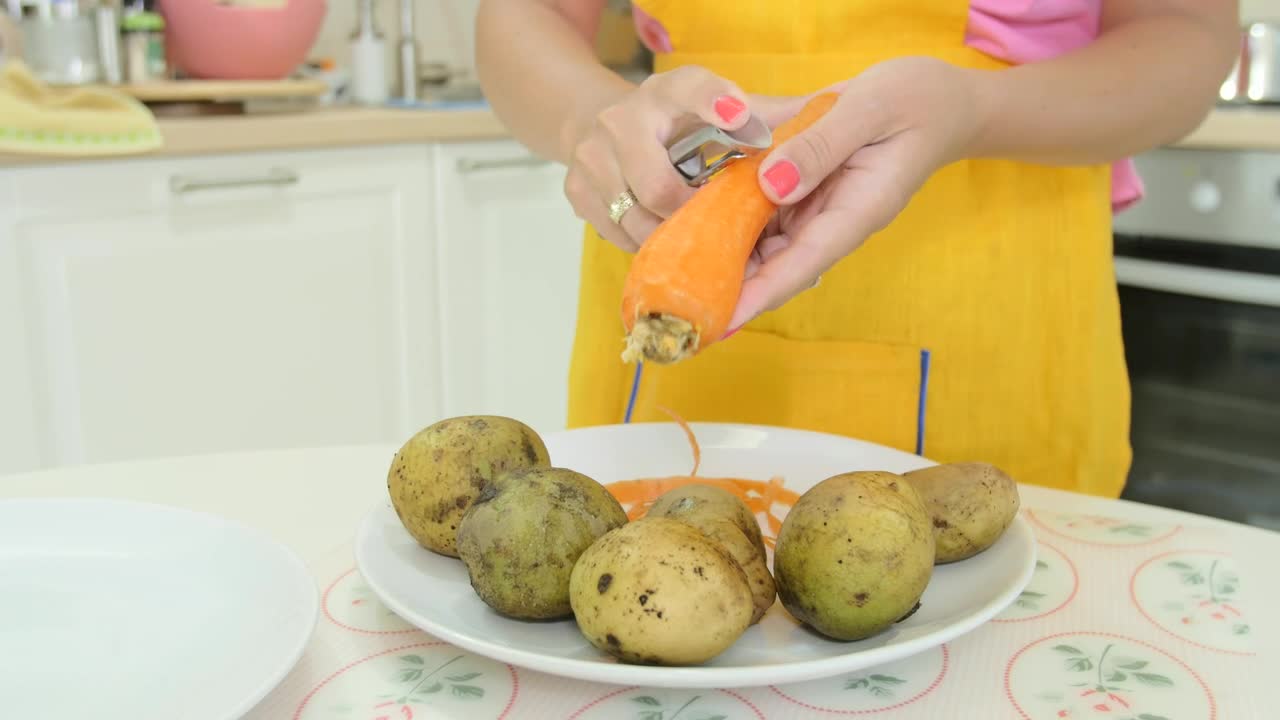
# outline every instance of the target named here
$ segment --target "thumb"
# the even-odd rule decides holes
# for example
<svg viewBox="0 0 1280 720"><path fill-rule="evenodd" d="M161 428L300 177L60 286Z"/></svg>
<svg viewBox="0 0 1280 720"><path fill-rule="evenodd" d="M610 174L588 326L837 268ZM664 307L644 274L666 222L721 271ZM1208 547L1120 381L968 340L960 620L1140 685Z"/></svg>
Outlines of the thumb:
<svg viewBox="0 0 1280 720"><path fill-rule="evenodd" d="M882 125L871 115L860 112L871 103L859 102L856 97L846 94L840 96L831 110L809 127L776 146L762 161L758 173L762 191L777 205L789 205L800 201L832 173L842 166L859 149L877 139Z"/></svg>

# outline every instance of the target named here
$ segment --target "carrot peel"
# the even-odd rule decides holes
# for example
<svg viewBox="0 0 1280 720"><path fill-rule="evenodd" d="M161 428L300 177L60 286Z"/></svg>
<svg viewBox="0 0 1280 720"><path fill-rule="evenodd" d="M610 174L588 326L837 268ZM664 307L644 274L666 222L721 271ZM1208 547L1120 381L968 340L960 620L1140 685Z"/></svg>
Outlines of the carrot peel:
<svg viewBox="0 0 1280 720"><path fill-rule="evenodd" d="M741 291L747 262L760 235L778 207L763 192L756 176L768 149L730 163L654 231L634 257L623 288L622 311L627 343L622 355L624 362L647 361L665 365L687 359L725 336ZM775 130L773 148L809 127L833 106L838 95L825 92L812 98L800 112Z"/></svg>

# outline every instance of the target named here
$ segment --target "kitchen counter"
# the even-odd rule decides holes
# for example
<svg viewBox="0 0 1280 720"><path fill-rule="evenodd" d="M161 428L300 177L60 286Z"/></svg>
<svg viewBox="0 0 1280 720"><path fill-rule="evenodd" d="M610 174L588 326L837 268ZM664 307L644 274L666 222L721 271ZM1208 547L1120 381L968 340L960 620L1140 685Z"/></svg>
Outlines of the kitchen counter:
<svg viewBox="0 0 1280 720"><path fill-rule="evenodd" d="M1222 107L1214 110L1199 127L1173 146L1200 149L1239 149L1280 151L1280 108L1263 109L1256 107Z"/></svg>
<svg viewBox="0 0 1280 720"><path fill-rule="evenodd" d="M359 145L476 140L511 137L509 131L490 110L479 106L465 109L414 109L337 107L282 113L230 116L162 117L159 122L166 146L152 155L170 156ZM1280 151L1280 109L1220 108L1212 112L1203 124L1174 146L1205 149L1247 149ZM59 157L0 155L0 166L69 161Z"/></svg>
<svg viewBox="0 0 1280 720"><path fill-rule="evenodd" d="M0 166L119 159L130 157L203 155L221 153L405 143L424 143L505 138L511 135L491 111L479 106L455 109L370 108L343 106L296 111L254 114L175 117L161 116L158 120L165 147L148 155L110 156L99 158L71 158L48 156L0 154Z"/></svg>

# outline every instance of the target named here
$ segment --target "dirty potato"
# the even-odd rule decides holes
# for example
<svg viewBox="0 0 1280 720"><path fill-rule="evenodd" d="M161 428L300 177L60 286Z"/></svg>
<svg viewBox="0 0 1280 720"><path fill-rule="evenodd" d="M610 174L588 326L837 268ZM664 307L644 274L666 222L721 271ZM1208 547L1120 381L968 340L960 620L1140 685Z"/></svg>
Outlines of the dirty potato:
<svg viewBox="0 0 1280 720"><path fill-rule="evenodd" d="M853 472L830 477L803 494L784 520L775 547L774 567L779 597L788 611L797 619L832 639L850 641L871 637L914 612L932 574L935 548L934 537L924 502L912 485L899 475L885 472Z"/></svg>
<svg viewBox="0 0 1280 720"><path fill-rule="evenodd" d="M464 515L457 529L457 550L468 571L470 581L479 598L499 613L517 619L552 619L570 617L569 581L572 568L582 552L603 534L628 522L622 506L604 487L591 478L566 468L530 467L505 472L488 483Z"/></svg>
<svg viewBox="0 0 1280 720"><path fill-rule="evenodd" d="M455 540L457 527L467 509L489 480L506 470L529 466L550 466L549 455L543 441L531 428L514 419L494 416L463 416L440 421L418 432L403 445L394 457L388 472L387 486L394 509L409 534L423 547L443 555L457 557Z"/></svg>
<svg viewBox="0 0 1280 720"><path fill-rule="evenodd" d="M750 587L741 566L717 543L689 524L665 517L644 517L605 534L581 555L569 579L571 605L580 631L595 647L626 662L635 664L692 665L707 661L730 647L749 626L753 608Z"/></svg>
<svg viewBox="0 0 1280 720"><path fill-rule="evenodd" d="M971 462L939 465L908 472L903 475L922 496L930 515L936 542L935 563L942 564L967 559L985 550L995 543L1013 521L1020 507L1020 498L1016 483L997 467L984 463Z"/></svg>
<svg viewBox="0 0 1280 720"><path fill-rule="evenodd" d="M756 624L776 601L776 589L774 579L769 571L763 543L755 544L742 529L742 516L748 517L759 535L759 527L746 505L738 498L718 488L710 488L723 493L728 499L716 498L721 502L708 502L698 488L709 487L704 485L687 485L669 491L657 499L646 515L652 517L669 517L693 526L724 547L745 572L752 590L754 608L750 624Z"/></svg>
<svg viewBox="0 0 1280 720"><path fill-rule="evenodd" d="M758 519L741 499L725 489L712 485L700 483L691 483L671 490L656 499L646 514L669 516L676 512L687 518L704 514L730 518L743 532L763 556L765 548Z"/></svg>

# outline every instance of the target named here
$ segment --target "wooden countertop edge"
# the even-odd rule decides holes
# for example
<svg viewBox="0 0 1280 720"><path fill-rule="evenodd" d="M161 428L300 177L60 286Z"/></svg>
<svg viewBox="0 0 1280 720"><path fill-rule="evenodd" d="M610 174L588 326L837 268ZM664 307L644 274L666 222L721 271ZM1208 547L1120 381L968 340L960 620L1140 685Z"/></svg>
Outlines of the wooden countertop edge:
<svg viewBox="0 0 1280 720"><path fill-rule="evenodd" d="M250 115L220 115L181 117L161 117L158 122L165 146L153 152L122 155L76 156L0 154L0 166L41 165L60 163L157 158L260 151L272 151L408 143L448 142L508 138L511 134L492 112L484 109L424 110L343 107L303 111Z"/></svg>
<svg viewBox="0 0 1280 720"><path fill-rule="evenodd" d="M325 148L383 144L446 142L508 138L511 134L492 112L486 109L432 110L345 107L285 113L235 116L164 117L159 122L166 146L146 154L81 157L0 154L0 167L100 160L138 159L243 152ZM1280 151L1280 109L1222 108L1214 110L1200 127L1171 146L1198 149L1242 149Z"/></svg>

